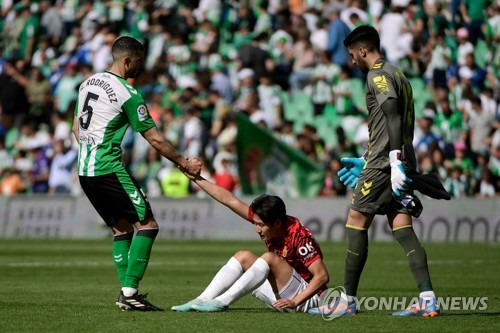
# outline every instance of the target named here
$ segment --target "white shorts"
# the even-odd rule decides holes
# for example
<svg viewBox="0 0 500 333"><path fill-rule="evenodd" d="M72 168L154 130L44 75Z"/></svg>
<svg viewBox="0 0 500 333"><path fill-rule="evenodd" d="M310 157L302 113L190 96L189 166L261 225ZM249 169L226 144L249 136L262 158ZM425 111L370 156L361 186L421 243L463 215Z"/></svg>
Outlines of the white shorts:
<svg viewBox="0 0 500 333"><path fill-rule="evenodd" d="M307 288L308 284L294 269L292 275L292 276L285 286L276 294L273 290L271 285L267 279L259 288L258 288L252 292L252 295L264 303L269 307L277 311L284 312L306 312L311 308L318 307L320 302L318 294L313 296L298 306L294 309L278 309L273 307L272 304L279 299L292 299Z"/></svg>

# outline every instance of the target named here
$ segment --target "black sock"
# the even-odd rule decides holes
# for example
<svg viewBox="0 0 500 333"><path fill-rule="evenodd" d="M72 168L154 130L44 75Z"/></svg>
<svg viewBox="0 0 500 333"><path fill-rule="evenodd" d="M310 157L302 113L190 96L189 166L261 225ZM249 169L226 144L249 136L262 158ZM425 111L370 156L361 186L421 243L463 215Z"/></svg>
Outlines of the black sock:
<svg viewBox="0 0 500 333"><path fill-rule="evenodd" d="M348 248L345 263L344 288L347 295L352 296L356 296L360 277L366 261L368 253L368 240L367 229L361 228L355 228L347 225L346 229L348 244Z"/></svg>
<svg viewBox="0 0 500 333"><path fill-rule="evenodd" d="M420 243L412 227L404 227L393 229L393 234L403 248L408 259L409 265L420 292L429 291L433 290L428 270L427 259L425 250Z"/></svg>

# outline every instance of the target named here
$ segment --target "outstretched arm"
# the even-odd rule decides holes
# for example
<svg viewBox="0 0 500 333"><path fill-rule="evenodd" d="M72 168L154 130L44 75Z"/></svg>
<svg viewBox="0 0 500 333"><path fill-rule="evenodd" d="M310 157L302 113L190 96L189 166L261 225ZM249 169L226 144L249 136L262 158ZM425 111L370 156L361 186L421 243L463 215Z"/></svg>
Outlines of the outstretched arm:
<svg viewBox="0 0 500 333"><path fill-rule="evenodd" d="M248 214L249 206L243 202L227 190L217 185L212 183L200 176L195 177L190 177L187 175L193 181L202 189L213 198L229 208L237 214L246 220L248 220Z"/></svg>
<svg viewBox="0 0 500 333"><path fill-rule="evenodd" d="M153 127L145 131L141 132L144 138L149 142L152 147L156 150L164 157L175 163L177 165L184 171L192 175L197 175L201 170L201 162L196 159L192 159L183 157L157 130L156 126Z"/></svg>

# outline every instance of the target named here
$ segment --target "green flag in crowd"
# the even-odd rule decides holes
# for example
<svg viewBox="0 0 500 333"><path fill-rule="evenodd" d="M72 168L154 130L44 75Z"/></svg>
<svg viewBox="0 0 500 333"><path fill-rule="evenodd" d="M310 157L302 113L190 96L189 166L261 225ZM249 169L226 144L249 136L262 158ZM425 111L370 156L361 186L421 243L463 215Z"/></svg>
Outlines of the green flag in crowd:
<svg viewBox="0 0 500 333"><path fill-rule="evenodd" d="M272 133L253 124L245 115L237 114L237 125L238 131L237 140L239 171L241 185L244 194L253 195L265 193L291 198L302 197L316 197L322 187L324 174L322 168L310 160L306 155L275 138Z"/></svg>

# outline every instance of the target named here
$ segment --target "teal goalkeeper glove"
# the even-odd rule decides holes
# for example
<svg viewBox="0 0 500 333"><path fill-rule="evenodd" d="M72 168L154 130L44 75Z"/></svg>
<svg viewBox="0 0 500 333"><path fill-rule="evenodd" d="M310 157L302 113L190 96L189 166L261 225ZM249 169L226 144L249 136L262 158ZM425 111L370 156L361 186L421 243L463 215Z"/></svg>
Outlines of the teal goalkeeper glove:
<svg viewBox="0 0 500 333"><path fill-rule="evenodd" d="M399 158L401 151L399 150L392 150L389 154L390 163L391 169L391 183L393 195L398 198L401 196L401 191L407 189L409 184L413 181L406 176L401 160Z"/></svg>
<svg viewBox="0 0 500 333"><path fill-rule="evenodd" d="M337 174L341 182L346 186L350 186L351 188L355 188L362 170L364 166L365 162L364 157L358 158L342 158L341 163L345 166Z"/></svg>

